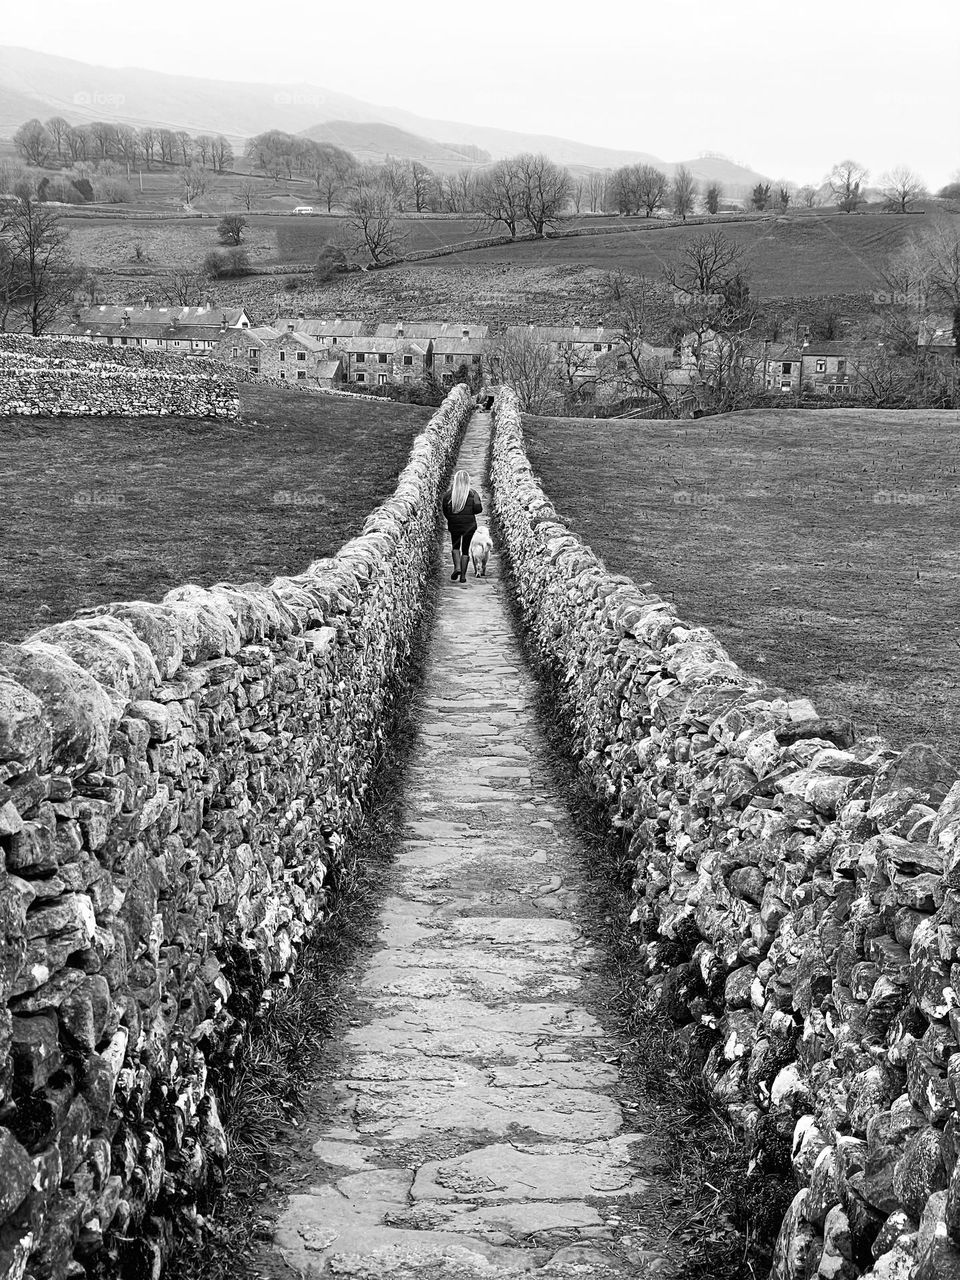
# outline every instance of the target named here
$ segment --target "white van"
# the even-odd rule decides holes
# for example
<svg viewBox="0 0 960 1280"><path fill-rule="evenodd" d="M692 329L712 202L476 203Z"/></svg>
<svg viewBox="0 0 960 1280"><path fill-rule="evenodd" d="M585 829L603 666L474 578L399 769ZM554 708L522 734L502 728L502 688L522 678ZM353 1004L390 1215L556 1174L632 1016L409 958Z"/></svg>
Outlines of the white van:
<svg viewBox="0 0 960 1280"><path fill-rule="evenodd" d="M313 206L302 205L295 207L293 212L297 215L312 215L315 211Z"/></svg>

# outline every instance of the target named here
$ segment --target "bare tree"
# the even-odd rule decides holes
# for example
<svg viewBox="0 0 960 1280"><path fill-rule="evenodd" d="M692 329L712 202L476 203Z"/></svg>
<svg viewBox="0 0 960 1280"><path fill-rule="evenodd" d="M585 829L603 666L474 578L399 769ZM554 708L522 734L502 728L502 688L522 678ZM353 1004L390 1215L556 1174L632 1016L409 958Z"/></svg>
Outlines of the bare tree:
<svg viewBox="0 0 960 1280"><path fill-rule="evenodd" d="M234 192L234 197L249 214L260 191L260 186L256 179L246 178L240 182Z"/></svg>
<svg viewBox="0 0 960 1280"><path fill-rule="evenodd" d="M575 179L571 179L571 195L574 211L579 217L583 202L586 195L587 182L585 177L580 176Z"/></svg>
<svg viewBox="0 0 960 1280"><path fill-rule="evenodd" d="M513 388L517 395L521 410L530 413L541 413L547 405L555 384L554 360L549 346L538 341L535 335L527 331L513 331L505 334L491 357L492 369L496 380Z"/></svg>
<svg viewBox="0 0 960 1280"><path fill-rule="evenodd" d="M621 397L645 400L656 400L665 417L679 417L680 407L676 388L671 382L667 363L651 346L648 336L652 313L658 301L655 285L645 277L629 277L620 272L609 274L604 282L605 312L615 337L613 353L604 356L601 365L604 377L618 387Z"/></svg>
<svg viewBox="0 0 960 1280"><path fill-rule="evenodd" d="M194 140L194 148L197 158L199 159L200 167L205 168L211 156L214 140L212 136L208 134L200 134Z"/></svg>
<svg viewBox="0 0 960 1280"><path fill-rule="evenodd" d="M334 203L340 199L351 176L356 168L353 158L349 153L330 144L318 143L313 145L308 158L308 170L317 190L318 196L324 199L328 213L332 210Z"/></svg>
<svg viewBox="0 0 960 1280"><path fill-rule="evenodd" d="M175 135L176 142L179 159L181 165L188 166L193 158L193 151L194 147L193 140L190 134L183 130L179 130Z"/></svg>
<svg viewBox="0 0 960 1280"><path fill-rule="evenodd" d="M417 161L413 161L410 166L408 185L415 212L423 212L427 205L433 180L433 174L426 166Z"/></svg>
<svg viewBox="0 0 960 1280"><path fill-rule="evenodd" d="M168 129L158 129L158 142L161 164L173 165L177 145L174 132Z"/></svg>
<svg viewBox="0 0 960 1280"><path fill-rule="evenodd" d="M670 190L671 207L674 213L685 221L688 214L693 211L697 193L697 186L692 174L685 166L681 165L676 168Z"/></svg>
<svg viewBox="0 0 960 1280"><path fill-rule="evenodd" d="M597 213L602 209L607 189L610 174L604 170L592 170L587 180L587 196L591 213Z"/></svg>
<svg viewBox="0 0 960 1280"><path fill-rule="evenodd" d="M514 159L505 159L494 164L481 179L478 187L476 206L480 222L489 230L495 230L499 226L506 228L512 238L516 237L518 227L523 216L523 198L522 181Z"/></svg>
<svg viewBox="0 0 960 1280"><path fill-rule="evenodd" d="M855 212L862 199L861 190L869 175L868 170L856 161L847 159L834 166L828 178L829 184L838 208L845 213Z"/></svg>
<svg viewBox="0 0 960 1280"><path fill-rule="evenodd" d="M74 163L83 160L87 157L89 144L89 136L86 130L81 127L70 127L65 136L66 149L70 159Z"/></svg>
<svg viewBox="0 0 960 1280"><path fill-rule="evenodd" d="M406 238L400 231L397 222L394 196L380 176L361 169L357 171L351 183L346 204L347 214L346 223L352 234L352 250L354 254L368 253L373 264L379 264L402 254Z"/></svg>
<svg viewBox="0 0 960 1280"><path fill-rule="evenodd" d="M211 159L214 170L218 173L223 173L226 167L233 163L234 159L233 147L227 138L221 134L214 136L211 146Z"/></svg>
<svg viewBox="0 0 960 1280"><path fill-rule="evenodd" d="M47 129L39 119L33 118L20 126L13 135L13 142L17 152L26 163L38 167L46 167L51 160L53 149L53 141Z"/></svg>
<svg viewBox="0 0 960 1280"><path fill-rule="evenodd" d="M137 130L128 125L120 125L117 129L117 153L120 160L129 166L135 164L140 151L140 140Z"/></svg>
<svg viewBox="0 0 960 1280"><path fill-rule="evenodd" d="M63 160L66 148L66 138L71 126L68 121L61 116L53 116L45 122L45 128L55 147L58 160Z"/></svg>
<svg viewBox="0 0 960 1280"><path fill-rule="evenodd" d="M199 305L207 288L207 279L204 273L189 267L179 267L168 273L162 280L161 289L164 299L173 304L178 304L182 306Z"/></svg>
<svg viewBox="0 0 960 1280"><path fill-rule="evenodd" d="M881 189L885 198L884 211L890 212L907 213L909 205L922 197L925 193L925 186L921 178L906 166L900 165L882 176L880 180Z"/></svg>
<svg viewBox="0 0 960 1280"><path fill-rule="evenodd" d="M150 126L146 126L140 129L140 148L143 155L145 167L150 171L158 144L158 135L157 130Z"/></svg>
<svg viewBox="0 0 960 1280"><path fill-rule="evenodd" d="M20 318L34 336L40 335L61 309L70 302L83 277L83 272L69 256L66 235L59 212L47 205L28 198L21 200L16 207L0 211L0 288L3 296L1 309L5 317L12 312Z"/></svg>
<svg viewBox="0 0 960 1280"><path fill-rule="evenodd" d="M218 226L218 235L222 244L231 245L240 245L243 238L243 232L247 224L247 220L242 214L232 213L225 213Z"/></svg>
<svg viewBox="0 0 960 1280"><path fill-rule="evenodd" d="M203 168L195 164L191 164L180 171L181 185L185 203L192 204L195 199L203 195L207 188L207 175Z"/></svg>
<svg viewBox="0 0 960 1280"><path fill-rule="evenodd" d="M569 204L570 192L570 176L568 171L541 154L523 153L515 158L516 171L519 177L522 216L537 238L543 237L547 229L557 225Z"/></svg>
<svg viewBox="0 0 960 1280"><path fill-rule="evenodd" d="M107 121L94 121L87 128L95 150L100 159L112 158L116 153L117 126L112 122Z"/></svg>

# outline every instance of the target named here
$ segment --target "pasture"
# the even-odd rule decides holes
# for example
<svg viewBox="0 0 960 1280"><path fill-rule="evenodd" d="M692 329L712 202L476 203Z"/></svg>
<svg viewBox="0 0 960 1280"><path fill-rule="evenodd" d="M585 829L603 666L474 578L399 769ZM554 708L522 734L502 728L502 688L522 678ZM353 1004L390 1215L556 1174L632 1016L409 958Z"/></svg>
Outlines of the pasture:
<svg viewBox="0 0 960 1280"><path fill-rule="evenodd" d="M218 581L269 581L273 576L301 572L315 558L333 554L347 539L358 534L368 513L392 492L414 438L433 410L387 403L352 402L263 386L242 386L243 424L146 418L0 419L0 501L4 514L0 556L0 639L15 642L42 625L69 617L78 608L125 598L157 600L171 587L189 582L208 585Z"/></svg>
<svg viewBox="0 0 960 1280"><path fill-rule="evenodd" d="M960 412L839 410L753 411L680 423L528 419L525 428L530 461L562 517L609 565L674 602L682 618L712 628L742 668L798 696L809 696L822 712L851 717L861 738L880 732L898 746L928 740L960 764L960 553L956 537L960 479Z"/></svg>
<svg viewBox="0 0 960 1280"><path fill-rule="evenodd" d="M880 271L887 258L928 223L924 215L854 214L827 213L794 215L764 222L732 223L720 227L724 235L744 248L744 274L760 298L821 296L831 294L868 292L885 287ZM469 264L509 263L521 267L564 265L596 268L662 278L664 265L692 239L714 229L710 226L662 227L655 222L637 226L637 231L509 244L469 252Z"/></svg>

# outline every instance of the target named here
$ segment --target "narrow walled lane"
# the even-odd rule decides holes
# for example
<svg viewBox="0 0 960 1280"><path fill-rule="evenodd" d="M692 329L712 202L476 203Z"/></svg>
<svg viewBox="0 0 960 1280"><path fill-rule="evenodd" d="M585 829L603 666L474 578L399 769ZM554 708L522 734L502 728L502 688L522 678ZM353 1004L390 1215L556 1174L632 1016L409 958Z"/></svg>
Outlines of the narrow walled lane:
<svg viewBox="0 0 960 1280"><path fill-rule="evenodd" d="M577 926L577 835L552 782L535 723L533 689L511 630L494 554L487 578L451 583L445 550L444 586L428 660L424 717L408 781L405 834L393 894L385 902L378 943L364 974L345 1041L334 1047L339 1077L327 1127L313 1149L316 1165L308 1193L291 1195L278 1222L274 1246L294 1272L306 1277L408 1275L427 1280L483 1275L670 1276L672 1267L650 1238L658 1223L644 1208L659 1198L656 1137L632 1129L618 1101L617 1041L599 1022L591 982L596 960ZM490 507L485 479L491 415L474 414L459 457Z"/></svg>

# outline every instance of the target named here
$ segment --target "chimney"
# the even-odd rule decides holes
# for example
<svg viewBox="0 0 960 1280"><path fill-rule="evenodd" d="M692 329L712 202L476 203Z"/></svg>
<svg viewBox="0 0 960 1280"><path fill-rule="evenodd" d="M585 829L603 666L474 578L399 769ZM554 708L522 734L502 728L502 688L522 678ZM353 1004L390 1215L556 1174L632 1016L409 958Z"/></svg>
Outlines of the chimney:
<svg viewBox="0 0 960 1280"><path fill-rule="evenodd" d="M402 338L404 333L403 323L403 319L399 318L396 327L396 334L398 338Z"/></svg>
<svg viewBox="0 0 960 1280"><path fill-rule="evenodd" d="M468 327L463 327L462 334L463 338L467 339L470 335Z"/></svg>
<svg viewBox="0 0 960 1280"><path fill-rule="evenodd" d="M341 310L338 310L335 314L335 318L337 323L342 322L343 314Z"/></svg>
<svg viewBox="0 0 960 1280"><path fill-rule="evenodd" d="M128 311L124 311L121 322L123 328L129 327L130 321L130 316Z"/></svg>
<svg viewBox="0 0 960 1280"><path fill-rule="evenodd" d="M293 322L288 322L286 327L288 332L294 332L295 326Z"/></svg>
<svg viewBox="0 0 960 1280"><path fill-rule="evenodd" d="M302 310L298 315L298 320L302 325L305 321L305 314ZM290 328L292 329L293 327L291 324Z"/></svg>
<svg viewBox="0 0 960 1280"><path fill-rule="evenodd" d="M220 332L223 333L227 330L227 316L225 312L223 312L221 317L221 321Z"/></svg>
<svg viewBox="0 0 960 1280"><path fill-rule="evenodd" d="M579 321L574 323L573 328L573 332L576 336L580 334L580 325Z"/></svg>

